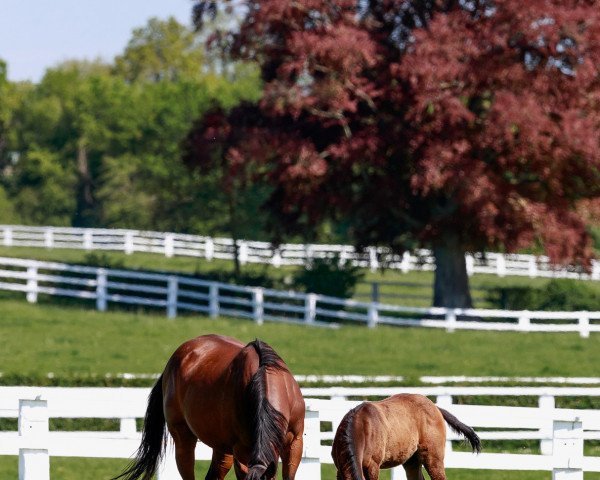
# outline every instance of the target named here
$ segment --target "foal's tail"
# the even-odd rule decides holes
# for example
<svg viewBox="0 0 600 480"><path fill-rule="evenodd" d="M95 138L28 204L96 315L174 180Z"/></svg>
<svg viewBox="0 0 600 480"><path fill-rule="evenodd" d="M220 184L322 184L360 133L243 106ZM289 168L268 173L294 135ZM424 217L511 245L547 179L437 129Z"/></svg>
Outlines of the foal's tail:
<svg viewBox="0 0 600 480"><path fill-rule="evenodd" d="M438 407L444 419L456 433L462 434L469 442L471 444L473 451L478 453L481 452L481 443L480 439L474 430L460 421L453 415L447 411L439 407Z"/></svg>
<svg viewBox="0 0 600 480"><path fill-rule="evenodd" d="M162 374L152 389L149 396L142 435L141 443L136 453L136 457L123 473L112 479L113 480L121 479L128 480L150 480L156 472L158 465L164 454L166 442L166 438L165 419L163 409L162 380Z"/></svg>

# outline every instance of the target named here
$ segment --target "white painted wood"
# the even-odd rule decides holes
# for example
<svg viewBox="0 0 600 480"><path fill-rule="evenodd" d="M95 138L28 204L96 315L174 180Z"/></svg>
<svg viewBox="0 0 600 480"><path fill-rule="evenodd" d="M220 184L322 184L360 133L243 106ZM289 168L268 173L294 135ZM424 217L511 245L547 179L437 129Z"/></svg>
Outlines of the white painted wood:
<svg viewBox="0 0 600 480"><path fill-rule="evenodd" d="M107 277L106 270L102 268L97 270L96 281L96 306L97 310L102 311L106 311L107 307Z"/></svg>
<svg viewBox="0 0 600 480"><path fill-rule="evenodd" d="M29 303L36 303L38 294L38 284L37 280L38 270L37 265L33 264L27 267L27 291L26 298Z"/></svg>
<svg viewBox="0 0 600 480"><path fill-rule="evenodd" d="M254 288L252 295L253 319L258 325L262 325L264 322L264 289L260 288Z"/></svg>
<svg viewBox="0 0 600 480"><path fill-rule="evenodd" d="M173 275L168 277L167 298L167 317L171 319L175 318L177 316L178 296L178 277Z"/></svg>
<svg viewBox="0 0 600 480"><path fill-rule="evenodd" d="M219 313L219 306L223 304L250 306L255 287L239 286L159 273L144 273L119 269L103 269L66 264L0 257L0 290L25 291L29 302L36 302L38 293L83 298L96 298L98 309L106 308L106 302L123 303L153 306L167 309L173 315L177 309L207 312L215 318ZM459 329L499 331L546 332L577 332L583 338L587 338L593 332L600 332L600 312L571 312L515 311L484 309L451 309L436 307L428 308L410 307L358 301L313 294L265 289L262 294L269 297L270 314L264 314L264 319L275 321L288 321L299 313L303 314L304 320L319 316L323 321L350 320L373 326L380 324L416 327L443 328L451 332ZM173 302L173 282L185 287L189 293L184 302ZM245 318L253 317L245 308L228 308L227 315ZM412 315L417 318L398 318L397 313ZM549 323L536 321L545 319L557 321ZM103 271L109 279L104 286ZM313 301L315 305L313 317L310 307ZM96 285L96 292L89 290L91 285ZM298 303L304 299L304 310ZM157 286L160 282L171 287ZM39 270L50 273L39 274ZM3 265L11 269L2 269Z"/></svg>
<svg viewBox="0 0 600 480"><path fill-rule="evenodd" d="M571 420L554 420L553 425L553 452L554 466L552 476L552 480L583 480L583 429L582 422L577 418Z"/></svg>
<svg viewBox="0 0 600 480"><path fill-rule="evenodd" d="M140 433L135 431L133 419L144 417L148 388L70 388L48 387L1 387L0 392L0 414L7 416L7 407L12 406L13 416L19 414L14 410L15 396L36 394L45 398L41 409L29 414L24 413L21 403L20 432L28 423L37 427L43 424L42 433L33 437L35 443L24 444L14 432L0 432L0 455L15 455L20 448L35 448L28 460L45 468L46 464L37 450L46 450L46 456L88 456L114 458L128 458L139 445ZM446 461L447 468L538 470L552 471L556 479L581 479L581 471L600 471L600 458L583 456L583 442L590 432L600 432L600 411L565 409L455 405L449 403L450 399L439 398L438 402L464 422L476 428L517 428L540 429L548 419L553 419L553 455L489 454L474 455L460 452L447 452ZM348 410L359 403L355 401L329 400L306 398L306 405L304 456L298 480L319 479L320 463L331 463L330 448L320 442L332 438L332 432L321 432L321 422L330 422L335 426ZM71 418L122 418L121 432L47 432L47 417L62 417ZM200 443L197 449L197 459L210 459L210 449ZM166 470L173 471L173 454L166 454ZM481 437L497 438L484 430ZM35 480L46 478L36 473ZM173 478L163 474L163 479ZM339 388L338 393L347 391Z"/></svg>
<svg viewBox="0 0 600 480"><path fill-rule="evenodd" d="M18 429L19 439L19 480L50 480L50 464L48 448L49 419L47 405L47 401L39 399L31 400L20 399L19 404Z"/></svg>

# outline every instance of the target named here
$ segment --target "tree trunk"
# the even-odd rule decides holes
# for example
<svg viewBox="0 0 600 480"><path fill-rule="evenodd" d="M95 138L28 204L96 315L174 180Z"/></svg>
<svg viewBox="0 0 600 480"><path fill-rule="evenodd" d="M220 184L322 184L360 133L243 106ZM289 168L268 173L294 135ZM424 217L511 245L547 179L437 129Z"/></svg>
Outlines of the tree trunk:
<svg viewBox="0 0 600 480"><path fill-rule="evenodd" d="M455 236L447 236L444 244L437 244L433 249L436 267L435 273L433 306L439 307L462 308L472 308L472 301L470 293L469 282L466 268L465 253L466 253Z"/></svg>

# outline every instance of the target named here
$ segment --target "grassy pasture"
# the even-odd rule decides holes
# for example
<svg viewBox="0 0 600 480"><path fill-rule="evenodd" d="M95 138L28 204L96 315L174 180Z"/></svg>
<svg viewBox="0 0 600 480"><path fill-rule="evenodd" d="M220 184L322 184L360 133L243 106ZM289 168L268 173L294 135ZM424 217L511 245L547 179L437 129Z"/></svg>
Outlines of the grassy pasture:
<svg viewBox="0 0 600 480"><path fill-rule="evenodd" d="M1 320L0 325L0 371L5 374L38 375L52 372L58 377L114 374L123 372L142 373L159 373L172 351L186 339L206 333L217 333L234 336L246 342L258 337L270 343L286 360L293 372L299 374L329 374L402 375L410 379L425 375L572 376L597 376L600 359L600 336L596 334L585 340L576 334L458 331L450 334L442 330L417 328L347 326L337 329L330 329L269 323L260 326L250 321L223 318L215 319L199 316L182 316L169 321L162 312L123 312L111 307L109 312L102 313L89 309L40 303L32 305L21 299L0 297Z"/></svg>
<svg viewBox="0 0 600 480"><path fill-rule="evenodd" d="M32 382L52 372L57 384L74 378L93 383L100 377L123 372L142 373L158 373L173 350L186 339L206 333L221 333L249 341L258 337L270 343L286 360L293 372L299 374L327 374L404 375L410 384L421 375L576 376L599 376L600 336L596 335L584 340L576 334L557 334L459 331L450 334L445 331L409 328L346 326L336 330L269 323L259 326L250 321L221 318L215 320L193 315L168 320L161 310L120 310L113 304L105 314L94 311L92 303L88 309L41 296L39 305L26 304L23 295L0 293L0 370L4 375L0 380L5 385L13 377ZM160 255L106 253L110 263L124 267L203 273L219 272L231 268L231 262L208 263L187 258L166 259ZM126 464L121 460L53 458L51 462L52 478L64 480L85 479L108 479ZM85 264L87 252L75 251L15 248L0 249L0 255ZM449 478L467 480L483 477L492 480L542 480L550 477L550 472L531 472L448 470ZM405 275L396 272L376 273L366 272L366 280L431 282L432 273L412 273ZM539 280L474 276L471 283L516 284L544 282ZM17 478L16 457L0 457L0 479ZM293 269L271 269L260 266L247 266L249 271L287 276ZM322 466L323 480L333 480L335 476L333 466ZM203 478L207 467L205 463L197 462L197 478ZM585 480L600 480L600 474L587 474ZM382 472L382 480L389 480L389 472ZM594 447L588 454L598 454L598 448Z"/></svg>
<svg viewBox="0 0 600 480"><path fill-rule="evenodd" d="M105 480L112 477L126 465L126 461L109 459L83 459L52 457L51 462L51 478L56 478L62 480ZM452 469L447 472L449 480L480 480L483 476L487 480L547 480L552 475L548 472L481 471ZM0 479L13 479L18 477L18 462L16 457L6 457L0 456ZM323 465L321 469L322 480L335 480L335 470L333 465ZM204 478L208 468L208 462L196 462L196 478L199 480ZM600 480L600 474L585 474L584 480ZM390 480L389 470L382 470L379 480ZM233 470L227 475L226 480L235 480Z"/></svg>

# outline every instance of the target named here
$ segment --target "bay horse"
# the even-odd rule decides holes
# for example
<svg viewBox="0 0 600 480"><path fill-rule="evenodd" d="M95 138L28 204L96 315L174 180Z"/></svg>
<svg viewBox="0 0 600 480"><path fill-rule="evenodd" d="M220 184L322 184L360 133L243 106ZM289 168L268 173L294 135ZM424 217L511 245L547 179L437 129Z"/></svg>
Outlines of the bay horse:
<svg viewBox="0 0 600 480"><path fill-rule="evenodd" d="M302 457L305 404L299 387L283 360L269 345L257 339L245 345L236 339L215 335L204 335L185 342L174 352L150 393L140 445L135 458L125 471L115 478L151 480L165 451L167 428L174 441L177 468L183 480L194 480L195 448L198 440L214 449L206 480L223 480L233 464L237 480L274 480L280 456L284 480L293 480Z"/></svg>
<svg viewBox="0 0 600 480"><path fill-rule="evenodd" d="M472 428L464 424L446 410L438 407L425 396L412 394L398 394L383 400L374 402L364 402L348 412L342 420L336 432L332 449L332 455L337 471L337 480L378 480L380 469L392 468L401 464L406 472L408 480L424 480L421 468L423 464L432 480L446 480L443 460L445 451L446 435L445 421L455 431L463 435L470 443L474 451L480 452L481 446L480 439Z"/></svg>

